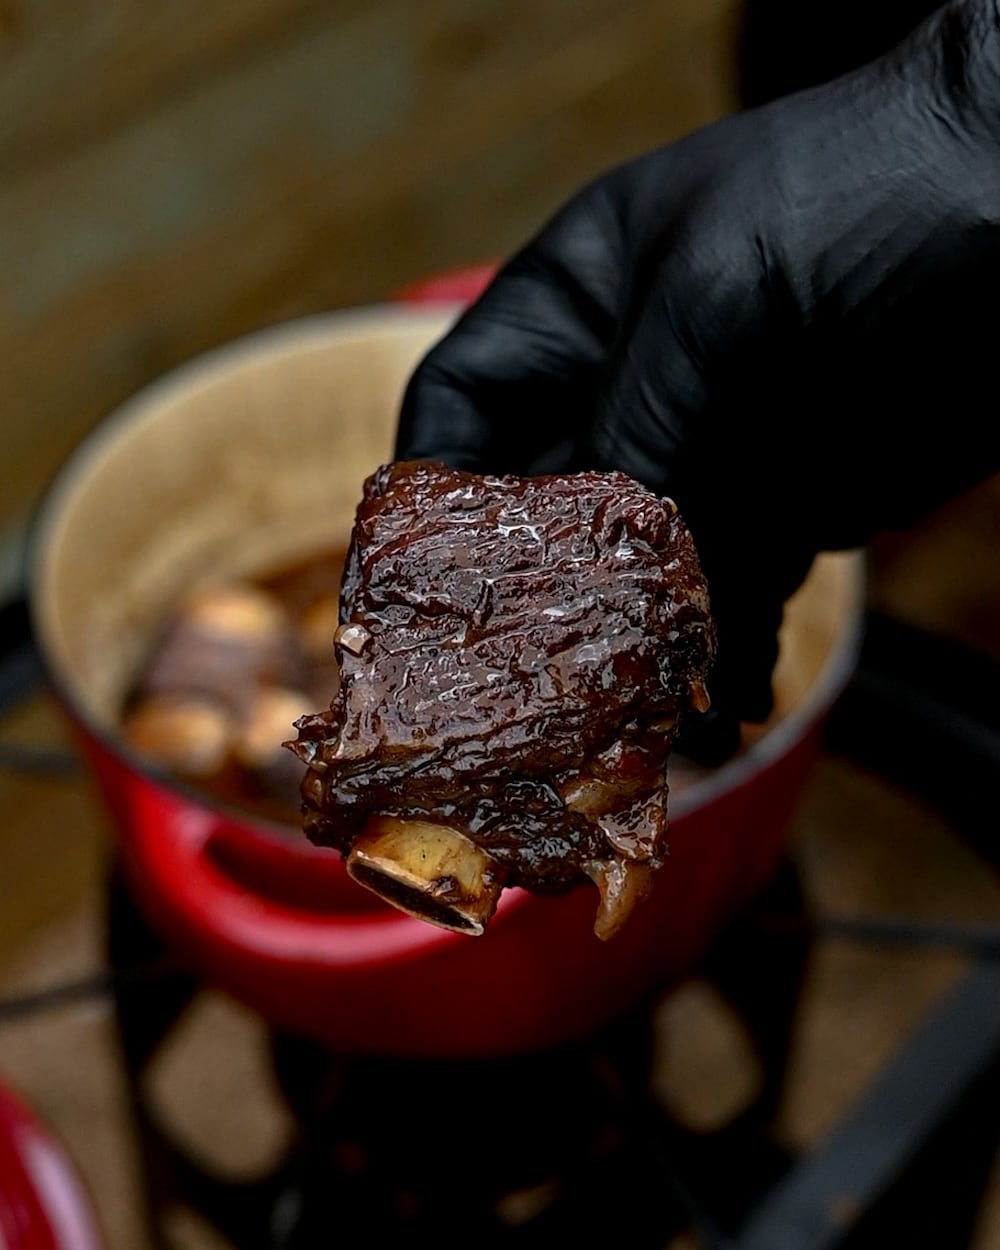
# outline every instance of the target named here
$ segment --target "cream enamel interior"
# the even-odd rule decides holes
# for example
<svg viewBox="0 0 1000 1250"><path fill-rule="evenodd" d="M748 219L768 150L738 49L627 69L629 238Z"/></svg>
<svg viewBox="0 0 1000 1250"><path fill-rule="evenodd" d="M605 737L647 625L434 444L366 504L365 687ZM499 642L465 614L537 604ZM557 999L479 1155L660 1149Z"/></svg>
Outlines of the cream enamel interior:
<svg viewBox="0 0 1000 1250"><path fill-rule="evenodd" d="M424 350L449 325L452 313L373 309L312 319L252 336L183 368L135 398L97 430L65 467L45 505L39 527L34 574L36 623L45 655L59 682L88 719L110 729L134 669L173 601L192 585L278 567L347 540L364 477L391 455L393 425L405 379Z"/></svg>

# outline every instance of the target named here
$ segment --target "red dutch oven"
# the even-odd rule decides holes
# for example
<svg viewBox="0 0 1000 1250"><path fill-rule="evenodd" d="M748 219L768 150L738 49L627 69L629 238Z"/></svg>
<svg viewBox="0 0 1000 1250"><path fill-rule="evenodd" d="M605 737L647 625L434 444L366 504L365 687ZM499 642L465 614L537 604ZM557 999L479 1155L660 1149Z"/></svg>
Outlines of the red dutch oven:
<svg viewBox="0 0 1000 1250"><path fill-rule="evenodd" d="M484 937L475 938L438 929L398 912L348 879L339 855L309 846L301 833L222 808L132 756L119 739L115 720L131 675L173 600L195 580L277 569L346 541L364 476L390 456L399 398L413 365L452 321L462 300L478 291L490 271L479 268L402 293L405 303L313 317L251 336L182 368L132 399L85 440L57 478L36 524L32 569L32 605L37 641L113 817L118 852L134 895L150 921L210 983L241 999L272 1024L353 1053L443 1057L511 1054L580 1038L693 965L728 918L770 878L783 855L788 819L816 755L822 722L854 662L863 591L859 556L823 557L789 608L778 675L779 713L743 754L671 795L671 854L651 897L614 939L601 943L592 933L597 893L589 886L557 899L506 891Z"/></svg>
<svg viewBox="0 0 1000 1250"><path fill-rule="evenodd" d="M65 1150L30 1108L9 1089L0 1084L0 1250L99 1250L103 1246L88 1197Z"/></svg>

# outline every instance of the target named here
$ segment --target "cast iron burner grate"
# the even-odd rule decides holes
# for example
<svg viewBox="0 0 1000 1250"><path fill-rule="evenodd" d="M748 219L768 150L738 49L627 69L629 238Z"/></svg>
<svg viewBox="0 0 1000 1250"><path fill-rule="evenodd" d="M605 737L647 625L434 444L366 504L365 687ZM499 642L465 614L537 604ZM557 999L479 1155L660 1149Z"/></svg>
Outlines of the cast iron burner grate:
<svg viewBox="0 0 1000 1250"><path fill-rule="evenodd" d="M143 1094L143 1073L200 985L175 962L139 914L113 867L110 873L108 967L86 981L0 1004L0 1026L6 1019L103 992L112 994L143 1171L153 1243L165 1247L162 1214L172 1202L187 1202L242 1250L308 1250L397 1244L400 1236L458 1239L481 1248L528 1250L556 1243L658 1250L680 1229L693 1229L707 1250L925 1250L965 1250L997 1148L1000 1094L1000 927L917 924L876 916L811 919L790 863L753 907L734 922L700 970L743 1018L766 1075L756 1104L719 1132L696 1135L674 1124L647 1096L651 1057L651 1006L643 1005L597 1037L560 1050L505 1060L437 1063L332 1055L312 1043L274 1033L270 1042L275 1075L297 1125L296 1143L277 1171L255 1182L224 1182L170 1141ZM931 802L995 870L1000 860L992 803L1000 761L1000 669L980 656L891 619L870 616L860 663L828 726L827 748ZM811 941L820 936L867 943L952 948L971 956L971 968L948 998L924 1019L820 1145L806 1156L788 1157L770 1135L801 978ZM42 679L22 602L0 609L0 716L37 689ZM70 753L2 744L0 769L62 774L78 766ZM493 1106L518 1108L518 1116L478 1116L473 1091L486 1087ZM445 1109L465 1107L468 1132L456 1135Z"/></svg>

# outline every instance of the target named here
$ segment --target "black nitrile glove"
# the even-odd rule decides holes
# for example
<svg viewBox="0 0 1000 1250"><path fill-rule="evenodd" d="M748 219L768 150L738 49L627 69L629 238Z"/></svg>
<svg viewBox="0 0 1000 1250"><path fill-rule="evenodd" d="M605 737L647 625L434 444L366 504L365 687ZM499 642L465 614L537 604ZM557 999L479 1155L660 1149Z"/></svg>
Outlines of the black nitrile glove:
<svg viewBox="0 0 1000 1250"><path fill-rule="evenodd" d="M478 471L532 473L571 468L618 468L677 501L695 536L710 582L721 642L713 687L717 722L766 717L782 604L803 579L817 551L858 546L880 530L903 526L1000 467L997 381L1000 346L1000 3L970 0L939 11L893 53L832 83L733 117L605 175L582 191L513 259L416 372L406 393L396 451L398 458L434 458Z"/></svg>

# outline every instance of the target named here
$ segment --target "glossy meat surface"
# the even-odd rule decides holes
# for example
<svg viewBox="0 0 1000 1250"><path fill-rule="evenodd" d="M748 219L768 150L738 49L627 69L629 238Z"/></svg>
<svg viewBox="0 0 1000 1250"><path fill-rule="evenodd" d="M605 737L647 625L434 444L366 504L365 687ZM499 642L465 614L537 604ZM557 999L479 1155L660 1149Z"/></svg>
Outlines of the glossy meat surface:
<svg viewBox="0 0 1000 1250"><path fill-rule="evenodd" d="M304 826L311 840L347 852L370 816L389 815L440 822L470 837L502 871L506 884L559 892L625 861L655 869L666 854L665 768L678 716L693 703L700 706L715 641L706 588L689 533L671 501L658 499L622 473L585 473L534 478L482 477L427 463L402 463L381 467L364 486L343 581L337 647L342 682L329 711L300 718L294 749L309 766L303 786Z"/></svg>

